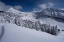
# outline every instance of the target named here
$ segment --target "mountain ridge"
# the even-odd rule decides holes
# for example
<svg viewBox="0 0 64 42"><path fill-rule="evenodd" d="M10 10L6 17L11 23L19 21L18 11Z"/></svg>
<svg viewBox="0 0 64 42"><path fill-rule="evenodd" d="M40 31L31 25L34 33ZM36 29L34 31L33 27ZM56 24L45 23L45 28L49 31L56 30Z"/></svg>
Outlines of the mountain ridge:
<svg viewBox="0 0 64 42"><path fill-rule="evenodd" d="M47 14L43 14L43 12L39 12L39 13L37 12L37 14L32 12L21 12L19 11L19 12L15 12L19 10L15 10L16 9L10 8L9 10L3 13L0 13L0 17L3 17L3 20L1 19L2 21L8 21L9 23L11 22L11 23L14 23L15 22L15 18L17 18L18 21L21 21L21 20L28 20L33 22L36 22L39 21L42 25L44 22L46 24L48 23L49 24L49 23L54 26L56 25L58 25L58 28L62 28L64 26L64 24L63 24L64 22L59 20L54 20L54 18L49 18L49 17L44 16L44 15L48 15L48 16L50 15L51 17L53 17L53 15L52 16L50 12L48 12L48 10L45 10L44 13L48 12ZM37 18L37 16L39 17ZM10 10L12 10L10 11ZM20 12L20 14L19 13ZM53 21L53 23L52 22ZM60 22L62 22L60 23ZM53 24L53 23L55 23ZM50 9L49 9L50 10ZM49 14L50 13L50 14ZM43 15L43 16L42 15ZM62 15L61 15L62 16ZM59 22L60 21L60 22ZM57 23L57 24L56 24ZM61 24L61 25L60 25Z"/></svg>

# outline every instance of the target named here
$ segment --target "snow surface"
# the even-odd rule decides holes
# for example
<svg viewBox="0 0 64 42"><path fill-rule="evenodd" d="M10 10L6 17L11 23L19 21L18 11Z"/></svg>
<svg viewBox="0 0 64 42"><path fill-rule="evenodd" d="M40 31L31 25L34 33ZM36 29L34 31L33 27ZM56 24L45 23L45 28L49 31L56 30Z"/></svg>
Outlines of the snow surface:
<svg viewBox="0 0 64 42"><path fill-rule="evenodd" d="M4 23L6 24L0 24L0 32L1 30L1 26L4 25L4 34L2 38L1 37L0 42L64 42L64 32L62 32L57 36L52 35L44 32L33 30L28 28L17 26L14 24Z"/></svg>
<svg viewBox="0 0 64 42"><path fill-rule="evenodd" d="M56 26L60 29L64 29L64 23L62 22L57 21L51 18L39 18L41 19L37 19L42 23L43 23L47 24L45 23L49 24L50 22L50 25L54 26L58 25Z"/></svg>

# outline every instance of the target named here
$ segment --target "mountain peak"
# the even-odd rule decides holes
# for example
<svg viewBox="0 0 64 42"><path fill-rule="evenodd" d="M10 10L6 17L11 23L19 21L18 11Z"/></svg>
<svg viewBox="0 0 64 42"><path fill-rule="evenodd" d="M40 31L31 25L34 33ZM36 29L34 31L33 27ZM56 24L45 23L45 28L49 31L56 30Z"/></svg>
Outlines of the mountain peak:
<svg viewBox="0 0 64 42"><path fill-rule="evenodd" d="M15 14L20 13L21 13L21 12L17 10L12 7L10 7L9 10L5 11L8 12L17 13Z"/></svg>
<svg viewBox="0 0 64 42"><path fill-rule="evenodd" d="M9 10L16 10L12 7L10 7Z"/></svg>

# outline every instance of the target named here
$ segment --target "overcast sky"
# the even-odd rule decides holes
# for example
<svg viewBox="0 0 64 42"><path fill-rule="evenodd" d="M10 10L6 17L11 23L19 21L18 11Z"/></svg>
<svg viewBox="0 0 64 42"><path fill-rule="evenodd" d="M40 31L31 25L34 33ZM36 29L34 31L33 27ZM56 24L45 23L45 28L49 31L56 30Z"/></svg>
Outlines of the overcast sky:
<svg viewBox="0 0 64 42"><path fill-rule="evenodd" d="M0 10L6 10L10 8L11 7L15 8L14 9L22 11L29 12L35 10L33 11L38 11L48 8L53 8L64 9L64 0L0 0Z"/></svg>

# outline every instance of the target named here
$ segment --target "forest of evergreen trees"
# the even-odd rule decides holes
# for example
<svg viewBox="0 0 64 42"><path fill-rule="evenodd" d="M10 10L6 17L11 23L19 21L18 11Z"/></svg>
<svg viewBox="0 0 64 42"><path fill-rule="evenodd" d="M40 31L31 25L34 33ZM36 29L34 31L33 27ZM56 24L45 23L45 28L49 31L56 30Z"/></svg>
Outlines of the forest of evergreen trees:
<svg viewBox="0 0 64 42"><path fill-rule="evenodd" d="M39 21L33 22L29 20L21 20L15 19L15 23L16 25L28 28L34 29L38 31L46 32L53 35L58 35L58 34L60 31L61 30L57 28L57 24L56 26L52 26L49 24L41 24Z"/></svg>

